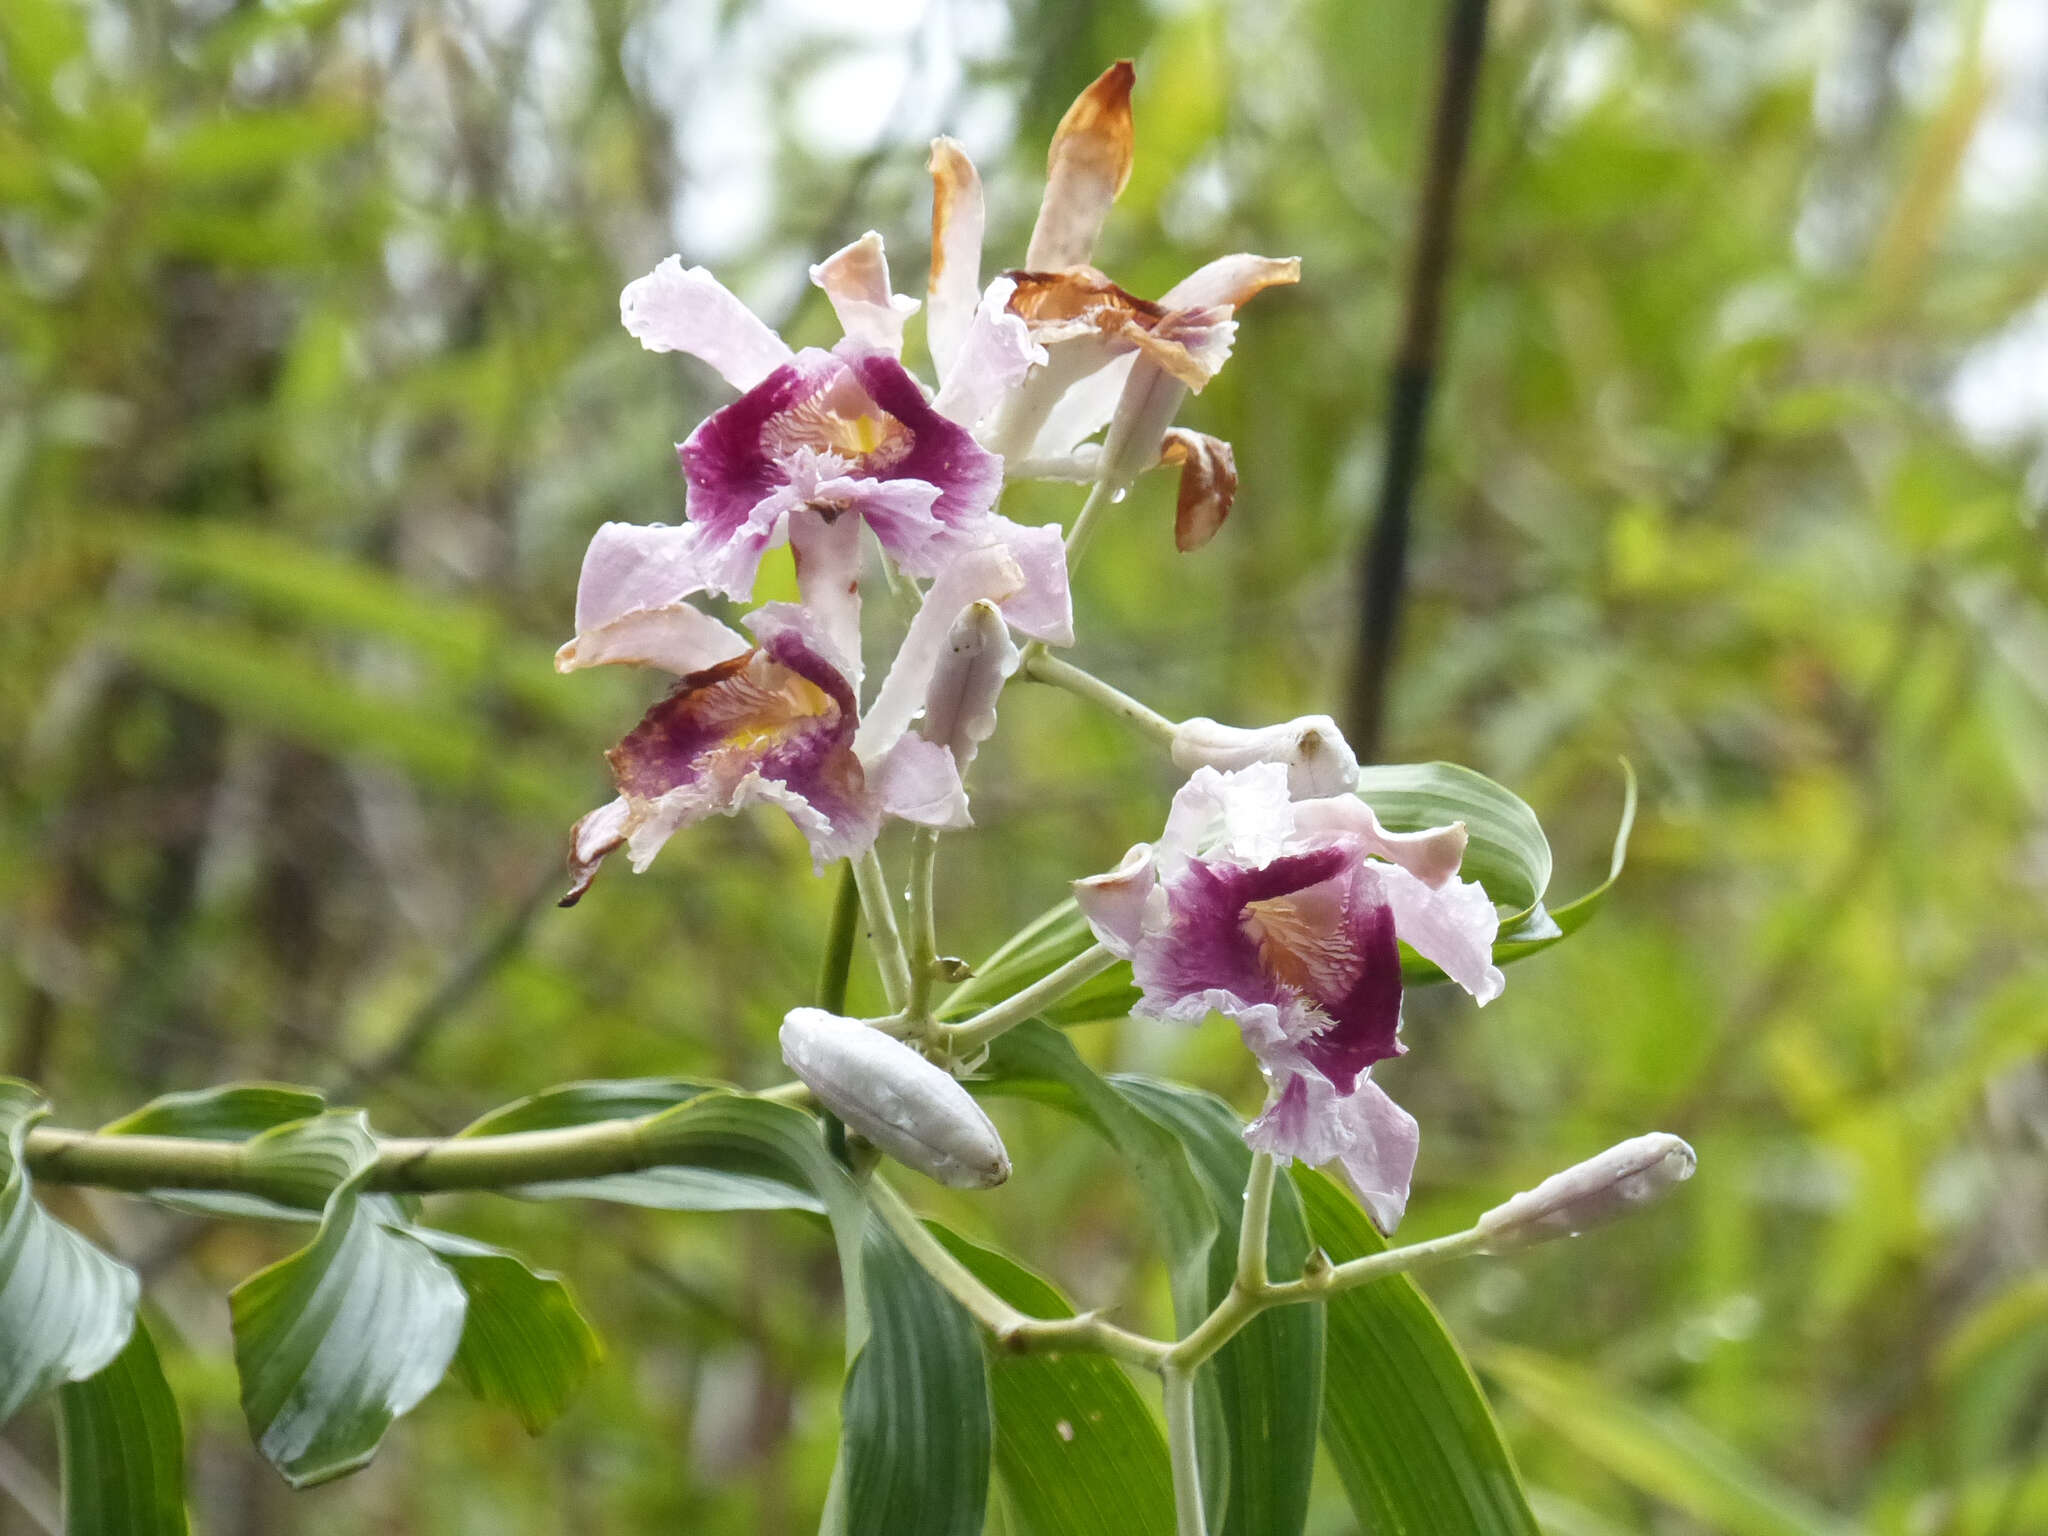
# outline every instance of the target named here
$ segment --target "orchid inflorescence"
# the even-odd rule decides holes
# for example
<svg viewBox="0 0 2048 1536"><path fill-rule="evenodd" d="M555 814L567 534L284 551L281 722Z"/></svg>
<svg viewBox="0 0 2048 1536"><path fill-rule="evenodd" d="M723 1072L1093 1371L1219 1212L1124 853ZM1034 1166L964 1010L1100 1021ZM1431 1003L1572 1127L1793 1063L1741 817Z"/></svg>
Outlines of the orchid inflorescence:
<svg viewBox="0 0 2048 1536"><path fill-rule="evenodd" d="M1500 911L1482 883L1464 876L1466 824L1388 826L1359 790L1358 760L1329 716L1245 729L1201 717L1176 723L1048 652L1074 641L1069 575L1096 520L1146 470L1178 466L1177 548L1196 550L1223 525L1238 487L1229 445L1173 426L1177 409L1227 362L1242 306L1264 288L1297 281L1299 261L1239 253L1205 264L1153 303L1132 295L1088 263L1132 162L1131 65L1119 62L1081 94L1053 137L1046 190L1022 265L982 282L984 218L979 175L957 142L934 141L932 258L924 308L936 389L914 378L899 358L915 300L893 292L881 237L871 232L810 269L845 331L832 350L793 352L709 273L669 258L623 291L624 326L650 350L691 353L741 392L680 444L687 518L677 527L606 524L592 542L577 595L577 631L557 665L653 664L680 679L609 755L618 796L580 821L572 836L572 904L620 846L640 870L681 826L761 801L783 808L808 840L818 869L851 860L893 1013L863 1022L810 1006L791 1010L782 1032L785 1059L816 1101L875 1148L950 1185L987 1186L1012 1172L997 1131L961 1083L988 1042L1115 963L1131 965L1138 1017L1196 1024L1215 1014L1234 1022L1268 1085L1265 1107L1244 1131L1260 1179L1295 1158L1339 1175L1384 1233L1400 1222L1417 1156L1418 1125L1371 1080L1373 1064L1400 1054L1404 947L1486 1005L1501 994ZM938 831L971 824L964 778L1008 681L1021 673L1100 702L1152 734L1187 775L1156 838L1072 889L1095 946L963 1023L941 1024L929 889ZM1573 1198L1504 1207L1486 1230L1495 1249L1605 1213L1690 1173L1690 1159L1659 1154L1625 1172L1576 1171ZM919 607L879 687L862 703L863 527L889 580L916 588ZM801 601L765 604L744 617L751 644L692 603L698 597L750 600L764 550L788 542ZM1006 483L1065 479L1090 486L1072 526L1024 527L996 511ZM875 841L890 818L915 823L907 952Z"/></svg>
<svg viewBox="0 0 2048 1536"><path fill-rule="evenodd" d="M254 1083L167 1096L94 1133L38 1125L48 1106L30 1085L0 1078L0 1414L47 1391L74 1392L78 1412L157 1371L134 1275L40 1208L31 1181L100 1185L234 1218L319 1223L309 1245L245 1281L230 1297L244 1408L256 1444L295 1485L353 1471L449 1368L538 1426L554 1415L598 1350L557 1279L423 1221L415 1196L468 1189L701 1210L793 1205L827 1214L847 1281L849 1367L839 1482L828 1530L897 1530L893 1488L917 1506L949 1414L967 1449L958 1522L919 1528L979 1531L989 1463L988 1391L973 1324L997 1353L1101 1353L1161 1377L1174 1510L1181 1536L1204 1533L1202 1466L1232 1406L1196 1397L1196 1372L1265 1310L1335 1298L1454 1257L1506 1252L1612 1220L1691 1175L1692 1149L1667 1134L1634 1137L1500 1204L1462 1232L1400 1247L1349 1237L1345 1263L1310 1248L1294 1276L1269 1274L1276 1212L1303 1226L1288 1163L1329 1170L1384 1235L1403 1219L1419 1145L1418 1124L1372 1080L1375 1065L1402 1053L1402 997L1411 980L1449 980L1484 1006L1503 992L1503 966L1561 940L1588 917L1621 868L1634 782L1607 884L1553 913L1542 905L1551 856L1532 812L1503 788L1452 764L1361 766L1334 720L1318 714L1260 728L1168 717L1053 653L1075 641L1070 575L1092 531L1140 475L1164 465L1180 476L1173 543L1188 553L1217 535L1238 490L1229 444L1173 425L1180 406L1227 362L1243 304L1299 274L1296 260L1229 254L1145 301L1089 264L1132 162L1131 65L1120 62L1083 91L1054 134L1044 196L1022 265L982 282L985 221L979 175L958 143L934 142L932 260L923 307L935 388L900 358L915 300L894 293L880 235L869 233L811 268L845 334L833 348L793 350L708 272L670 257L623 290L621 320L648 350L693 355L739 392L680 444L686 515L677 526L606 523L590 542L559 670L630 663L677 679L608 754L616 793L571 831L569 907L620 849L638 870L691 823L765 803L791 818L821 871L844 865L819 996L786 1011L779 1042L797 1081L751 1094L675 1077L555 1085L443 1138L387 1138L310 1090ZM1176 1339L1151 1338L1095 1315L1032 1317L1014 1306L875 1175L884 1157L962 1190L1010 1179L1012 1157L978 1097L1033 1076L1121 1122L1182 1220ZM932 889L942 833L972 825L966 782L1010 683L1055 685L1131 724L1184 775L1160 828L973 970L939 952ZM1129 987L1094 1012L1195 1026L1217 1014L1234 1024L1267 1085L1255 1119L1158 1080L1099 1078L1046 1022L1128 967ZM884 1319L862 1300L878 1252L901 1292L888 1316L898 1360L933 1373L899 1399L866 1383ZM864 677L864 591L875 572L916 607L877 686ZM1088 487L1069 525L1023 526L998 510L1007 483L1036 477ZM849 1018L844 997L856 915L864 919L889 1012ZM730 628L705 603L750 603L765 554L788 544L799 600L761 603ZM910 823L907 881L891 880L876 845L890 820ZM1243 1180L1236 1247L1215 1224ZM1218 1127L1199 1175L1188 1126ZM1321 1372L1321 1332L1296 1357L1297 1375Z"/></svg>

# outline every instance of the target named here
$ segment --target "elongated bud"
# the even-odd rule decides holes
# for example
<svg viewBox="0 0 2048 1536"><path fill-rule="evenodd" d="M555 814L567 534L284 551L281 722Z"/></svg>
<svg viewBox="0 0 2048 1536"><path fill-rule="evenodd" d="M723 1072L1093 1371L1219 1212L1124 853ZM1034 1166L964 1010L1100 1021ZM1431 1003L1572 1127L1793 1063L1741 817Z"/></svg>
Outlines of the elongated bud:
<svg viewBox="0 0 2048 1536"><path fill-rule="evenodd" d="M983 599L970 605L955 622L947 638L947 648L935 668L919 730L924 737L948 748L963 773L974 758L980 743L992 735L996 725L996 705L1007 679L1017 670L1020 654L996 605Z"/></svg>
<svg viewBox="0 0 2048 1536"><path fill-rule="evenodd" d="M1205 765L1227 772L1269 762L1286 765L1291 799L1306 800L1351 793L1358 778L1358 760L1331 716L1315 714L1263 729L1245 729L1225 725L1202 716L1183 721L1172 740L1171 757L1176 766L1190 772Z"/></svg>
<svg viewBox="0 0 2048 1536"><path fill-rule="evenodd" d="M1476 1228L1484 1236L1481 1252L1501 1254L1607 1223L1659 1198L1694 1173L1697 1158L1687 1142L1669 1133L1650 1133L1615 1145L1595 1157L1549 1177L1532 1190L1519 1193L1481 1217Z"/></svg>
<svg viewBox="0 0 2048 1536"><path fill-rule="evenodd" d="M816 1008L797 1008L788 1014L779 1034L785 1061L828 1110L889 1155L951 1188L987 1188L1003 1183L1012 1171L1008 1155L993 1124L964 1088L949 1074L900 1041L853 1021Z"/></svg>

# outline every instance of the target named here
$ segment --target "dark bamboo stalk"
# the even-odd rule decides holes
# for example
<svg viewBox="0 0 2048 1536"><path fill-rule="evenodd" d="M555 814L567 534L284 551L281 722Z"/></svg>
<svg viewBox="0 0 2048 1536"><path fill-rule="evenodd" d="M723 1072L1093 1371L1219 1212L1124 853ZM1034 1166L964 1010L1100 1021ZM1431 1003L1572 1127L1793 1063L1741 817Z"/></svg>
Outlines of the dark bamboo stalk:
<svg viewBox="0 0 2048 1536"><path fill-rule="evenodd" d="M1391 370L1383 474L1371 536L1361 552L1359 571L1359 621L1347 707L1347 735L1362 761L1381 758L1389 684L1405 588L1412 503L1420 471L1440 346L1444 292L1452 257L1458 199L1485 44L1489 0L1450 0L1425 177L1421 191L1400 336Z"/></svg>

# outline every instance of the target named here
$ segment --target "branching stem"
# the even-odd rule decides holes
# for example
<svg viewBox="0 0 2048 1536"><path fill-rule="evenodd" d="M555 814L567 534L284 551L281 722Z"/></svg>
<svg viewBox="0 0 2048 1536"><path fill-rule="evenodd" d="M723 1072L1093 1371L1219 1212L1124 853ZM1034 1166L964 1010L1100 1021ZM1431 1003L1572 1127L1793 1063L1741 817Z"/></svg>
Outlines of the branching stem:
<svg viewBox="0 0 2048 1536"><path fill-rule="evenodd" d="M1027 647L1018 674L1038 682L1061 688L1127 721L1161 744L1170 746L1178 729L1177 723L1083 669L1051 655L1035 645Z"/></svg>
<svg viewBox="0 0 2048 1536"><path fill-rule="evenodd" d="M1001 1002L943 1031L942 1038L949 1052L957 1058L969 1057L1010 1029L1022 1024L1116 963L1117 957L1099 942L1030 985Z"/></svg>
<svg viewBox="0 0 2048 1536"><path fill-rule="evenodd" d="M1169 1365L1161 1371L1168 1442L1176 1511L1176 1536L1206 1536L1198 1452L1193 1370Z"/></svg>
<svg viewBox="0 0 2048 1536"><path fill-rule="evenodd" d="M892 1010L901 1011L908 1007L911 986L909 967L887 882L877 851L871 847L852 866L872 948L880 975L884 993Z"/></svg>

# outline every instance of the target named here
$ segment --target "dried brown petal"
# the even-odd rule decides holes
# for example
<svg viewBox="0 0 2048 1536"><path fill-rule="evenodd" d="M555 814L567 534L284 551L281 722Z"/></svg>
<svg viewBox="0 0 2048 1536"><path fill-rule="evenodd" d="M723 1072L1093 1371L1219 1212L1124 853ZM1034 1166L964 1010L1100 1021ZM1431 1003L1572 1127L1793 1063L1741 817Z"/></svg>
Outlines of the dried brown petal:
<svg viewBox="0 0 2048 1536"><path fill-rule="evenodd" d="M1176 548L1184 554L1200 548L1212 539L1231 512L1238 483L1231 444L1215 437L1182 429L1170 429L1165 435L1161 461L1181 468L1175 525Z"/></svg>
<svg viewBox="0 0 2048 1536"><path fill-rule="evenodd" d="M1135 74L1132 62L1123 59L1104 72L1070 106L1055 132L1049 153L1047 187L1027 253L1027 266L1039 270L1066 267L1088 262L1111 205L1127 183L1134 158L1134 136L1130 100Z"/></svg>

